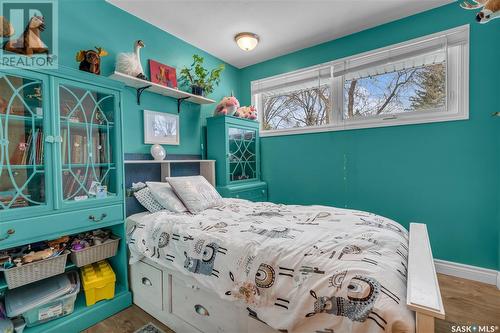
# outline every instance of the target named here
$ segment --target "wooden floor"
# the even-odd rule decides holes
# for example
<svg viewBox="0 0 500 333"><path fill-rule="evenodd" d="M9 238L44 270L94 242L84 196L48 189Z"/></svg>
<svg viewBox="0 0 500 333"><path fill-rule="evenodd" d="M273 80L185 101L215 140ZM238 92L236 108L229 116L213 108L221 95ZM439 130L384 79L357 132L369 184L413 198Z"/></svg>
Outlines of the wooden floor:
<svg viewBox="0 0 500 333"><path fill-rule="evenodd" d="M436 324L436 333L448 333L452 332L452 325L463 324L491 325L500 327L500 291L494 286L472 281L444 275L438 276L446 314L446 320L438 320ZM85 333L132 333L139 328L148 323L151 322L163 330L167 333L173 333L170 329L153 318L135 305L82 332ZM500 332L500 328L495 330L495 332Z"/></svg>

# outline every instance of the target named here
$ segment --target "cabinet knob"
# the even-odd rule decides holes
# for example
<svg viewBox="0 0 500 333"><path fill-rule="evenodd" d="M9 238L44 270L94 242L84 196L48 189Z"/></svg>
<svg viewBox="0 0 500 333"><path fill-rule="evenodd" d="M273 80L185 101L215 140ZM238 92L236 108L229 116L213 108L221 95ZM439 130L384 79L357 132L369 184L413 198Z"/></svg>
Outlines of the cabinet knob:
<svg viewBox="0 0 500 333"><path fill-rule="evenodd" d="M151 280L145 277L143 277L142 280L142 284L146 286L152 286L152 284Z"/></svg>
<svg viewBox="0 0 500 333"><path fill-rule="evenodd" d="M15 233L15 230L13 229L8 229L6 233L6 236L5 237L1 237L0 240L1 241L8 239L11 235Z"/></svg>
<svg viewBox="0 0 500 333"><path fill-rule="evenodd" d="M90 220L94 222L99 222L103 220L103 219L107 217L107 214L106 213L102 213L100 218L97 218L93 215L91 215L87 218Z"/></svg>
<svg viewBox="0 0 500 333"><path fill-rule="evenodd" d="M239 198L240 198L240 196L238 194L234 197Z"/></svg>

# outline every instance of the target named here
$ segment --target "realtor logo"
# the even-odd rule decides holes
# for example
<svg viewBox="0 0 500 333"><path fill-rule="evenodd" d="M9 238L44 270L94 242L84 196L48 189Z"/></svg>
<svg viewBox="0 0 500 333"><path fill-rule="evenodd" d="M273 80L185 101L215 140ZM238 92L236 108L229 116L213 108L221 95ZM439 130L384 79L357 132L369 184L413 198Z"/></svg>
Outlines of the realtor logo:
<svg viewBox="0 0 500 333"><path fill-rule="evenodd" d="M58 65L57 60L58 56L57 31L58 33L57 18L57 0L33 0L29 1L17 0L0 0L0 38L2 38L2 46L0 50L0 68L4 69L13 67L24 68L34 68L55 69Z"/></svg>

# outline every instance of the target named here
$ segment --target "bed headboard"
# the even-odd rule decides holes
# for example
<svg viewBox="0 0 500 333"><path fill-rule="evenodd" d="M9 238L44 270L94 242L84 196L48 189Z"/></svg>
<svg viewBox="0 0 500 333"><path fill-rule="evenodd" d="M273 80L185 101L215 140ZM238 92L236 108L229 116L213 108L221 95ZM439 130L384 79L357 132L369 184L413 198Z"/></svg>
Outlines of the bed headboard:
<svg viewBox="0 0 500 333"><path fill-rule="evenodd" d="M151 159L151 155L147 154L125 154L125 188L130 189L133 183L151 181L164 181L165 177L174 177L200 175L204 176L214 187L215 185L215 160L201 160L200 156L196 155L168 155L166 159L162 161L155 161ZM126 197L126 213L127 217L131 215L145 211L144 207L141 205L133 195L129 194Z"/></svg>

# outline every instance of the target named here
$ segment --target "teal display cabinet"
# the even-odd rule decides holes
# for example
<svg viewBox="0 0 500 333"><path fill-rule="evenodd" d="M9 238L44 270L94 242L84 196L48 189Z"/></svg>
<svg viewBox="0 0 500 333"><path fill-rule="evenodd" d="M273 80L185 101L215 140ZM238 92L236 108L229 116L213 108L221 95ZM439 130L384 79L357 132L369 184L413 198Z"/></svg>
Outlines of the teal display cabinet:
<svg viewBox="0 0 500 333"><path fill-rule="evenodd" d="M207 158L216 160L216 177L217 189L223 197L231 197L245 199L255 201L267 201L267 184L260 179L260 153L259 124L257 121L229 116L219 116L207 118Z"/></svg>
<svg viewBox="0 0 500 333"><path fill-rule="evenodd" d="M61 68L57 70L28 70L16 69L0 70L0 250L101 228L109 229L122 239L116 256L109 260L116 275L115 298L99 302L90 307L86 307L84 294L80 291L72 314L25 330L26 333L43 332L78 332L129 306L131 302L127 275L128 271L125 226L121 105L121 93L123 85L110 79L71 69ZM0 273L0 292L4 293L7 288L4 276ZM77 269L68 259L66 270ZM101 193L96 192L96 185L105 186L98 189Z"/></svg>

